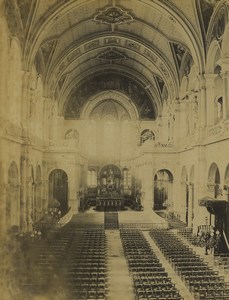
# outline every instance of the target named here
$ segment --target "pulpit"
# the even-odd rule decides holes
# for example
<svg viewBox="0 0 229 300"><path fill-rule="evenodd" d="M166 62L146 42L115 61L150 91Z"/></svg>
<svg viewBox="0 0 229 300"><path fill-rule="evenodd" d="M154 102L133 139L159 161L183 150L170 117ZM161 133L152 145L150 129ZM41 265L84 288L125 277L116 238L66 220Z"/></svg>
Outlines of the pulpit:
<svg viewBox="0 0 229 300"><path fill-rule="evenodd" d="M215 215L215 222L214 226L215 230L218 230L221 236L221 242L218 250L220 253L224 252L228 253L229 249L228 248L228 241L229 235L228 226L228 219L229 205L228 201L219 199L215 199L210 197L205 197L199 200L199 205L201 206L205 206L209 213L213 215Z"/></svg>

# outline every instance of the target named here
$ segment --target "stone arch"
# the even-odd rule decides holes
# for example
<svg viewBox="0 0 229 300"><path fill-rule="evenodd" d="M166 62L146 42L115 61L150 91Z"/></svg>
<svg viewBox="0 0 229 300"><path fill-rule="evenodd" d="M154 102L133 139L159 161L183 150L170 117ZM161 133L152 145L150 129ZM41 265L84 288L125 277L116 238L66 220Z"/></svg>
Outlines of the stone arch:
<svg viewBox="0 0 229 300"><path fill-rule="evenodd" d="M229 40L229 22L226 27L223 35L222 44L222 58L229 58L229 52L228 48Z"/></svg>
<svg viewBox="0 0 229 300"><path fill-rule="evenodd" d="M20 225L20 186L19 173L17 165L15 161L12 161L8 170L8 187L7 191L5 217L6 215L6 226L9 227L13 225Z"/></svg>
<svg viewBox="0 0 229 300"><path fill-rule="evenodd" d="M116 91L106 91L97 94L93 96L87 101L82 110L81 115L81 119L89 119L91 113L94 109L97 106L101 103L109 99L111 99L119 104L127 111L129 115L131 120L138 120L139 118L139 114L137 109L130 99L127 96L120 92Z"/></svg>
<svg viewBox="0 0 229 300"><path fill-rule="evenodd" d="M141 133L140 140L140 144L142 144L149 140L153 140L154 142L155 138L155 133L150 129L144 129Z"/></svg>
<svg viewBox="0 0 229 300"><path fill-rule="evenodd" d="M216 198L221 196L222 192L221 187L220 189L221 179L220 172L217 164L216 163L212 163L209 168L208 175L207 183L208 189L208 193L209 193L211 197Z"/></svg>
<svg viewBox="0 0 229 300"><path fill-rule="evenodd" d="M221 57L221 50L220 45L215 39L211 44L208 50L206 64L206 73L210 74L214 74L215 73L215 69L219 62L219 60Z"/></svg>

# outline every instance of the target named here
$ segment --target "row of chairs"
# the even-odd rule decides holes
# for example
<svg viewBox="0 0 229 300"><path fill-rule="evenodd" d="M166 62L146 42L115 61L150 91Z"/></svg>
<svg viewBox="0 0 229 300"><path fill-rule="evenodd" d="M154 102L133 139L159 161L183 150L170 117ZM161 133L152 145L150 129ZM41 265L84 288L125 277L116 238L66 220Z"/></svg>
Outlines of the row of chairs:
<svg viewBox="0 0 229 300"><path fill-rule="evenodd" d="M179 236L180 236L188 242L189 244L194 245L195 245L196 237L197 236L193 233L193 229L188 227L183 227L185 228L179 228L177 232Z"/></svg>
<svg viewBox="0 0 229 300"><path fill-rule="evenodd" d="M120 229L120 234L123 246L125 256L127 260L130 274L132 276L136 299L152 299L165 300L163 299L172 300L179 300L183 299L180 295L174 284L172 282L164 268L162 266L159 260L140 230L128 229Z"/></svg>
<svg viewBox="0 0 229 300"><path fill-rule="evenodd" d="M68 299L106 299L108 290L107 289L107 243L104 229L87 229L82 231L75 231L75 237L69 250L68 257L66 262L67 272L66 280L68 288Z"/></svg>
<svg viewBox="0 0 229 300"><path fill-rule="evenodd" d="M18 278L23 278L20 284L20 288L23 299L27 299L26 297L32 298L34 295L47 292L53 284L54 281L59 276L61 276L61 272L65 255L69 248L74 234L73 230L66 228L59 229L55 229L50 232L46 238L38 241L34 245L30 245L29 253L27 258L24 260L28 260L27 271L22 276L18 276ZM55 279L53 275L55 274Z"/></svg>
<svg viewBox="0 0 229 300"><path fill-rule="evenodd" d="M225 274L229 274L229 254L224 253L220 253L222 254L214 255L214 265L224 272Z"/></svg>
<svg viewBox="0 0 229 300"><path fill-rule="evenodd" d="M173 232L164 229L150 230L150 235L156 243L161 250L164 255L170 262L177 273L186 283L196 299L220 300L224 300L229 299L229 293L228 284L224 282L224 277L219 276L218 272L213 270L213 268L209 267L207 263L188 246Z"/></svg>

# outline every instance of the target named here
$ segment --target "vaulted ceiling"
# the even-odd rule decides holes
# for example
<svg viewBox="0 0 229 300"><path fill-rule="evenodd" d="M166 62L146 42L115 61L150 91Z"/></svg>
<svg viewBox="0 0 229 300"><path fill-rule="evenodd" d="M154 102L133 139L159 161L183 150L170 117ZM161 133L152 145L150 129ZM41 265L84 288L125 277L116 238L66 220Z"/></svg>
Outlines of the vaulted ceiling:
<svg viewBox="0 0 229 300"><path fill-rule="evenodd" d="M214 11L221 1L213 0L73 0L8 0L5 9L9 11L13 10L9 3L17 5L22 21L24 60L24 65L27 70L35 63L37 71L43 78L45 90L45 96L57 99L59 104L59 113L65 115L66 118L80 118L80 113L84 105L94 94L107 90L121 92L129 96L138 109L140 118L147 120L155 119L161 112L163 101L177 98L179 94L179 86L183 76L187 76L193 64L198 67L201 74L204 70L204 65L206 50L206 38L209 24Z"/></svg>

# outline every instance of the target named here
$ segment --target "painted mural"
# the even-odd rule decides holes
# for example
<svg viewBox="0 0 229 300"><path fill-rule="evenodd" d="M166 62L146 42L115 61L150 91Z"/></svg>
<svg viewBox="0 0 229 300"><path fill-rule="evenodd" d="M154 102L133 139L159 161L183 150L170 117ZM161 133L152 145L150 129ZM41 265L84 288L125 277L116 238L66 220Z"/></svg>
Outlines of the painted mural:
<svg viewBox="0 0 229 300"><path fill-rule="evenodd" d="M88 99L92 96L98 93L106 90L110 90L122 92L126 95L133 101L137 108L139 113L140 119L149 120L154 120L156 117L155 110L152 103L151 97L144 87L138 83L134 80L126 76L118 74L112 73L108 74L104 73L96 76L90 76L82 83L76 88L70 96L67 102L65 110L65 119L79 119L81 112L82 108Z"/></svg>

